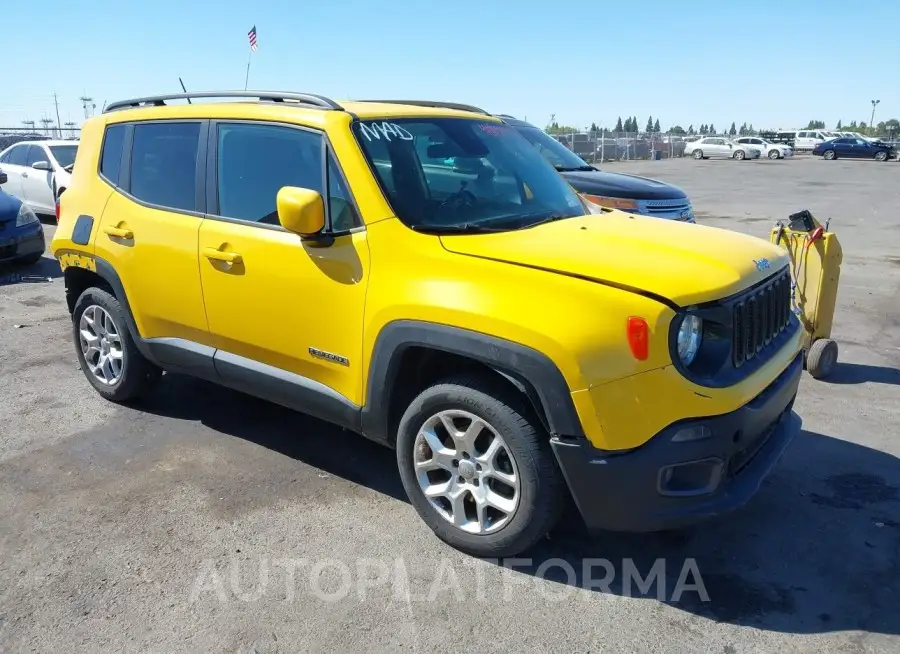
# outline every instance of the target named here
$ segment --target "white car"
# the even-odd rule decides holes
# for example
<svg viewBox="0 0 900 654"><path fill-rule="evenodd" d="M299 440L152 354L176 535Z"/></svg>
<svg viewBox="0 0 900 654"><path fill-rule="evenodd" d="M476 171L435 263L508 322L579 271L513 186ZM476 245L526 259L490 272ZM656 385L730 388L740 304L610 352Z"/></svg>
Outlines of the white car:
<svg viewBox="0 0 900 654"><path fill-rule="evenodd" d="M789 146L784 144L775 143L759 137L739 137L735 142L760 149L764 155L770 159L780 159L792 157L793 153L793 149Z"/></svg>
<svg viewBox="0 0 900 654"><path fill-rule="evenodd" d="M78 141L52 140L24 141L15 144L0 153L0 167L7 173L8 181L3 186L4 191L20 199L37 213L54 214L57 198L69 185L78 146Z"/></svg>
<svg viewBox="0 0 900 654"><path fill-rule="evenodd" d="M761 155L761 150L753 146L738 143L726 137L704 137L692 143L688 143L686 152L690 152L691 156L695 159L724 158L741 160L746 159L758 159Z"/></svg>

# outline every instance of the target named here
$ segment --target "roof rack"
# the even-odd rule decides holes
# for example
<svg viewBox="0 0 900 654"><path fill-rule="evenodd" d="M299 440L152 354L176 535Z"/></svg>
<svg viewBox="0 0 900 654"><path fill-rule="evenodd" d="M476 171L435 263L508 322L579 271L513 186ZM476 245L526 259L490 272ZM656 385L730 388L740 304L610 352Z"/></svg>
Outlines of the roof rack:
<svg viewBox="0 0 900 654"><path fill-rule="evenodd" d="M203 98L252 98L262 101L276 102L295 101L313 107L329 110L343 110L342 106L327 97L312 94L269 91L208 91L159 95L118 101L108 104L104 110L104 113L121 109L132 108L143 106L166 106L166 101L171 100Z"/></svg>
<svg viewBox="0 0 900 654"><path fill-rule="evenodd" d="M476 106L464 104L435 101L411 100L362 100L359 102L398 104L426 107L453 109L463 111L478 113L486 115L491 115L486 111Z"/></svg>

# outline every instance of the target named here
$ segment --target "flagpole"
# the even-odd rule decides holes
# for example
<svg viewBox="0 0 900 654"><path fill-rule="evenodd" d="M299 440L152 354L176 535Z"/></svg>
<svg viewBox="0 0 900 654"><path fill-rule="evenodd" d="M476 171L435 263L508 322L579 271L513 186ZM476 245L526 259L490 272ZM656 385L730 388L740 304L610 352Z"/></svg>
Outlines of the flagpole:
<svg viewBox="0 0 900 654"><path fill-rule="evenodd" d="M244 90L246 91L248 86L249 74L250 67L252 58L252 51L253 53L252 47L249 49L248 60L246 69L245 84Z"/></svg>

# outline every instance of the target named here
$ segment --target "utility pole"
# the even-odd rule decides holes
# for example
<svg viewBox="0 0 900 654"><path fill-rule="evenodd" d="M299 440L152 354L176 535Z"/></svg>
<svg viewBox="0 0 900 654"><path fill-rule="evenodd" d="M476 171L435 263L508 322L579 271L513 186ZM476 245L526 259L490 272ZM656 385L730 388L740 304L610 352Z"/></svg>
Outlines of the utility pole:
<svg viewBox="0 0 900 654"><path fill-rule="evenodd" d="M93 102L93 98L86 96L82 96L78 99L82 102L84 111L85 120L91 117L89 111L89 106L94 107Z"/></svg>
<svg viewBox="0 0 900 654"><path fill-rule="evenodd" d="M875 110L876 106L880 103L880 100L871 100L872 108L871 117L870 121L869 128L873 130L874 135L874 120Z"/></svg>
<svg viewBox="0 0 900 654"><path fill-rule="evenodd" d="M25 126L29 127L31 132L35 131L34 130L35 122L34 120L23 120L22 122Z"/></svg>
<svg viewBox="0 0 900 654"><path fill-rule="evenodd" d="M51 118L43 118L39 120L43 126L44 131L46 132L48 136L52 136L51 129L50 131L50 126L53 122Z"/></svg>
<svg viewBox="0 0 900 654"><path fill-rule="evenodd" d="M56 122L59 133L59 137L63 139L62 130L62 124L60 120L59 112L57 95L54 90L54 99L56 118Z"/></svg>
<svg viewBox="0 0 900 654"><path fill-rule="evenodd" d="M72 121L69 121L64 124L65 126L69 131L70 136L74 138L75 134L75 127L76 123Z"/></svg>

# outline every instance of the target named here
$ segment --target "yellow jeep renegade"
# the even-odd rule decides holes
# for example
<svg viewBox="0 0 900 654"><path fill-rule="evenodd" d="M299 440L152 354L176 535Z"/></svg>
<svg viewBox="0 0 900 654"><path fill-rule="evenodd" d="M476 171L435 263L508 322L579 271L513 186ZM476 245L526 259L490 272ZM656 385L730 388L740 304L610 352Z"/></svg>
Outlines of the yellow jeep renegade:
<svg viewBox="0 0 900 654"><path fill-rule="evenodd" d="M63 267L77 353L88 381L110 401L126 401L149 389L163 370L193 375L306 412L396 448L400 473L412 505L441 540L478 556L509 556L525 550L551 529L569 492L590 529L644 531L670 528L736 508L751 497L800 427L792 408L802 368L797 320L790 309L790 274L782 251L762 240L718 229L632 215L586 204L516 130L474 107L417 101L337 102L319 96L293 93L225 92L171 95L116 102L84 125L72 183L61 201L60 220L51 248Z"/></svg>

